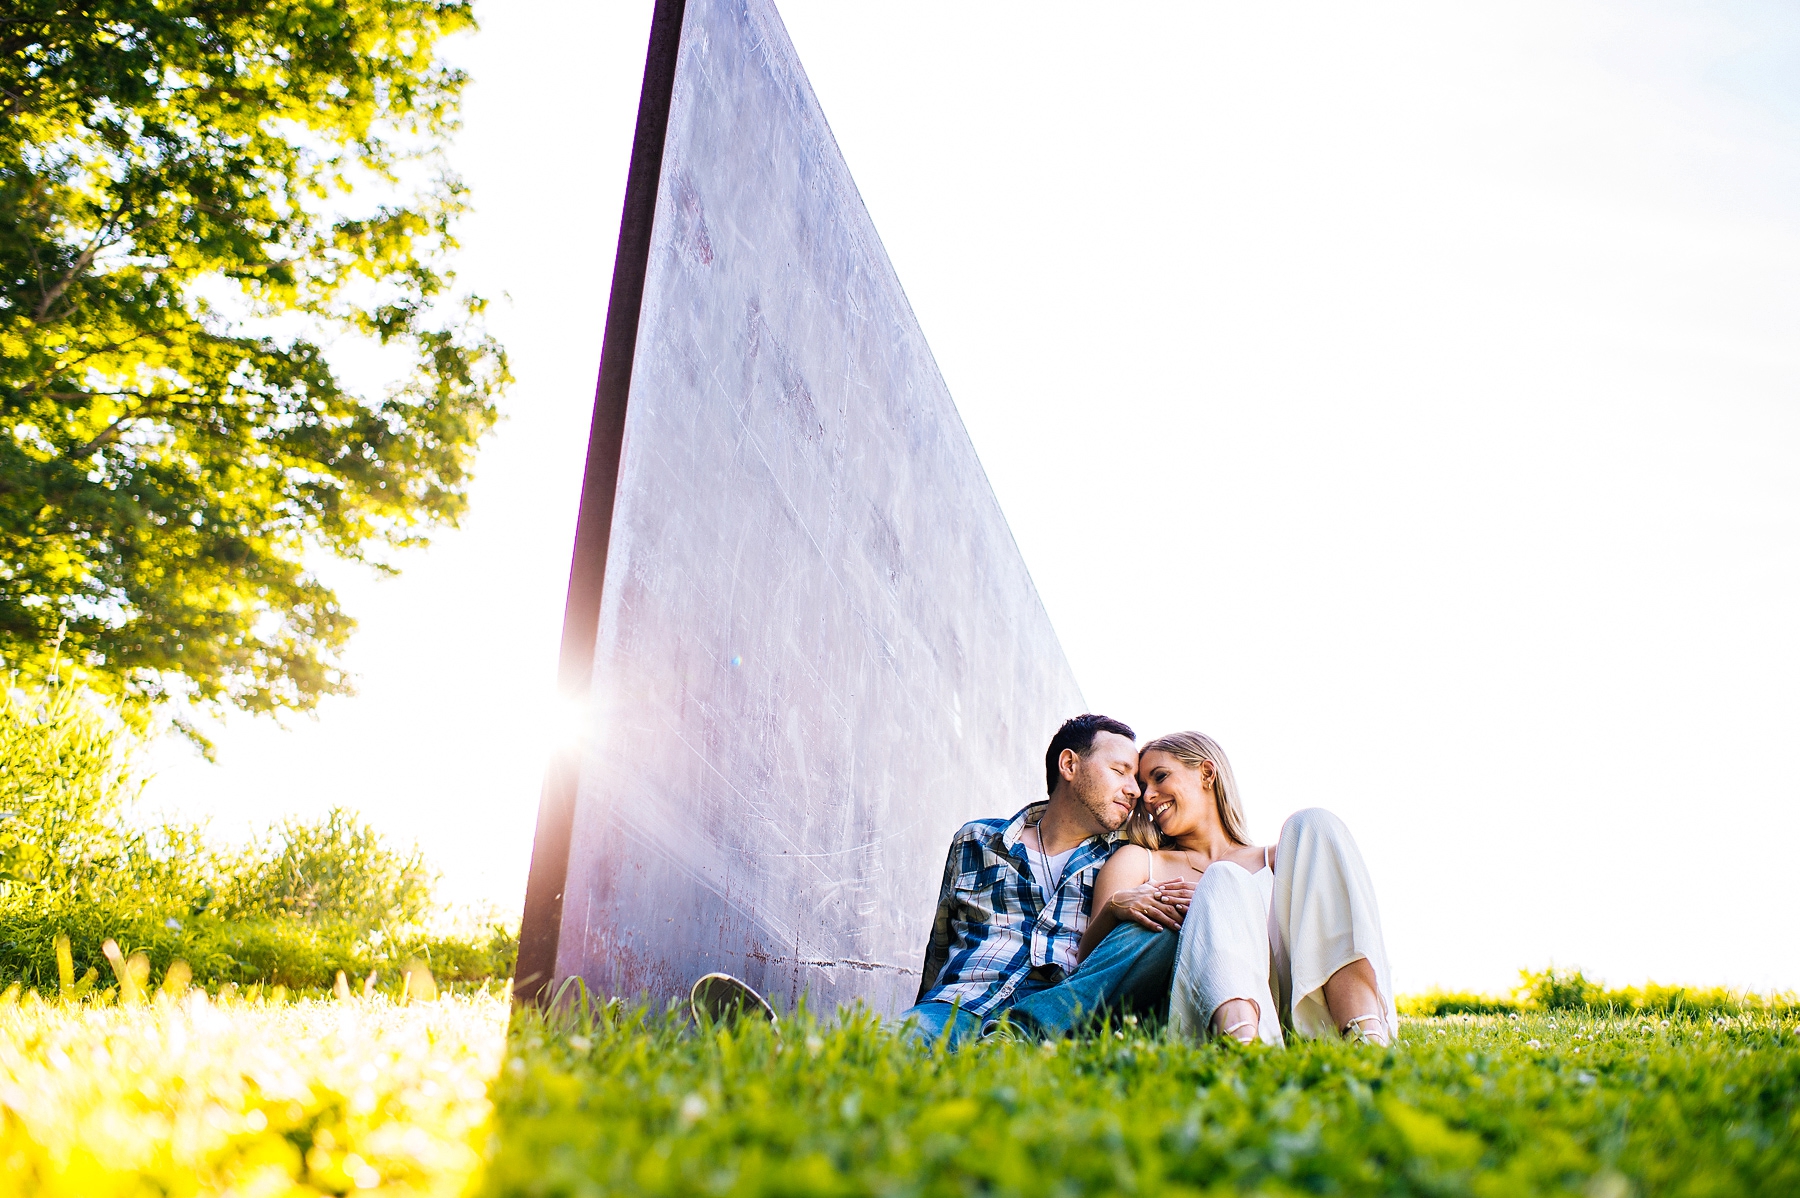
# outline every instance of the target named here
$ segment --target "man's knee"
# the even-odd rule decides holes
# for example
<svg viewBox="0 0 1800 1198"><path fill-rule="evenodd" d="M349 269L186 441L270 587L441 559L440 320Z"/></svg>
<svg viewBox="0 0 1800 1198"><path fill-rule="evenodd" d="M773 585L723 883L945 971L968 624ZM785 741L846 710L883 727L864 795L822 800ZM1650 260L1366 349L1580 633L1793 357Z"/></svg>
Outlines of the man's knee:
<svg viewBox="0 0 1800 1198"><path fill-rule="evenodd" d="M1096 963L1140 958L1146 955L1153 957L1162 954L1173 959L1178 934L1170 931L1154 931L1135 923L1121 923L1110 932L1083 963L1082 969L1092 968Z"/></svg>
<svg viewBox="0 0 1800 1198"><path fill-rule="evenodd" d="M1077 981L1088 975L1087 988L1097 991L1089 1006L1096 1011L1112 1007L1153 1015L1166 1012L1168 991L1179 947L1179 934L1172 931L1153 931L1134 924L1125 924L1114 929L1083 965L1075 976Z"/></svg>
<svg viewBox="0 0 1800 1198"><path fill-rule="evenodd" d="M1153 931L1136 924L1123 924L1112 931L1103 942L1102 949L1110 948L1112 957L1130 959L1134 972L1173 968L1179 941L1179 933L1172 931Z"/></svg>

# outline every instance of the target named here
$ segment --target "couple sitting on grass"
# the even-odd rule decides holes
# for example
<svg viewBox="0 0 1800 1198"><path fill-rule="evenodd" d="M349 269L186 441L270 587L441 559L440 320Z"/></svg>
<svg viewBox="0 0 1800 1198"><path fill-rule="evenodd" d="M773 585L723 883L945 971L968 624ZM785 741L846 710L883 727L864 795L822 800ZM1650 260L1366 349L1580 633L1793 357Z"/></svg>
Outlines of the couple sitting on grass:
<svg viewBox="0 0 1800 1198"><path fill-rule="evenodd" d="M903 1014L914 1038L953 1047L976 1037L1051 1039L1102 1016L1166 1016L1172 1033L1191 1038L1222 1036L1281 1045L1284 1035L1349 1037L1386 1045L1397 1032L1397 1017L1373 888L1360 854L1344 823L1322 809L1301 810L1286 821L1277 846L1251 846L1230 763L1214 740L1196 732L1171 733L1137 748L1131 728L1105 716L1085 714L1065 722L1045 754L1048 798L1010 817L971 821L952 840L916 1005Z"/></svg>

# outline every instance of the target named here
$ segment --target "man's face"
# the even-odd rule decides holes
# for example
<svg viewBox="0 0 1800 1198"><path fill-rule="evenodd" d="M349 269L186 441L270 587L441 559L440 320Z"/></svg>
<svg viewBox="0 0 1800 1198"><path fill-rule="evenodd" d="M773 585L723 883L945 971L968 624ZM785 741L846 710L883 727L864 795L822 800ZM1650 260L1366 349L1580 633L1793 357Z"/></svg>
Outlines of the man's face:
<svg viewBox="0 0 1800 1198"><path fill-rule="evenodd" d="M1078 806L1091 817L1098 831L1112 832L1122 826L1132 810L1139 793L1136 775L1138 756L1132 739L1109 732L1099 732L1086 756L1065 750L1059 763L1062 774Z"/></svg>

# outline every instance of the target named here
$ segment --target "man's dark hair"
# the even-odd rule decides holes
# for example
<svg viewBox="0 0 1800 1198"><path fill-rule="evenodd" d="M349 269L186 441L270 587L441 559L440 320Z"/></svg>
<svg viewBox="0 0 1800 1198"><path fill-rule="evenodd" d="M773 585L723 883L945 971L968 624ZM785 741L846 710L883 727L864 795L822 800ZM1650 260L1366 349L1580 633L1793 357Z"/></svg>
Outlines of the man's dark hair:
<svg viewBox="0 0 1800 1198"><path fill-rule="evenodd" d="M1071 749L1084 758L1091 750L1097 734L1104 732L1120 735L1135 742L1135 732L1121 721L1099 714L1085 713L1066 720L1052 739L1046 753L1046 781L1047 793L1053 793L1060 778L1059 759L1063 749Z"/></svg>

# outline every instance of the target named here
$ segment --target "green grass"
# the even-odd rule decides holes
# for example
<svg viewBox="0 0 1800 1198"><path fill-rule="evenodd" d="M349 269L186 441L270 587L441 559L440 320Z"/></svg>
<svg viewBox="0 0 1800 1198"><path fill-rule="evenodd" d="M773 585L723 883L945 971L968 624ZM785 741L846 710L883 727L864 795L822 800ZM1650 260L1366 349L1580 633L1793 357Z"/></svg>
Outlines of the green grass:
<svg viewBox="0 0 1800 1198"><path fill-rule="evenodd" d="M194 989L183 997L121 1007L0 997L0 1193L57 1198L141 1198L195 1195L309 1195L356 1193L454 1198L464 1193L486 1147L490 1084L504 1049L508 1001L497 993L401 1004L383 998L289 1002L214 1000Z"/></svg>
<svg viewBox="0 0 1800 1198"><path fill-rule="evenodd" d="M855 1015L827 1028L800 1013L776 1037L763 1025L685 1033L677 1022L612 1005L561 1031L533 1014L516 1017L499 1080L483 1195L1002 1195L1231 1193L1373 1195L1791 1195L1800 1192L1800 1038L1791 1015L1761 1011L1709 1018L1554 1013L1409 1019L1393 1051L1305 1041L1282 1050L1177 1043L1137 1025L1053 1045L991 1045L953 1054L909 1049L876 1019Z"/></svg>
<svg viewBox="0 0 1800 1198"><path fill-rule="evenodd" d="M1581 1195L1586 1198L1800 1194L1800 1036L1792 1017L1758 1009L1712 1018L1553 1013L1408 1019L1393 1051L1306 1042L1281 1050L1173 1043L1142 1025L1054 1045L986 1045L954 1055L901 1045L881 1022L855 1013L828 1027L796 1014L776 1037L764 1026L702 1030L613 1006L559 1027L532 1013L508 1018L500 994L397 1005L385 998L295 1002L222 1001L194 992L135 1006L49 1003L0 993L0 1193L70 1196L247 1194L586 1195L1063 1195L1090 1194Z"/></svg>

